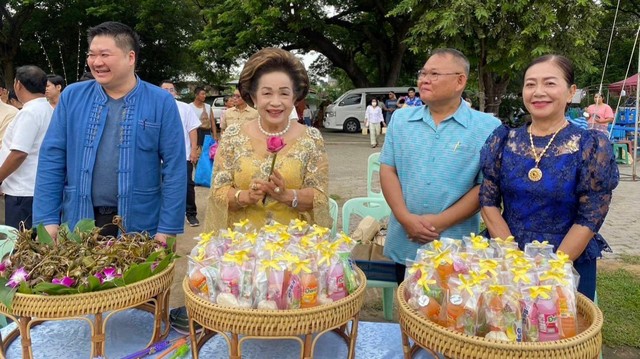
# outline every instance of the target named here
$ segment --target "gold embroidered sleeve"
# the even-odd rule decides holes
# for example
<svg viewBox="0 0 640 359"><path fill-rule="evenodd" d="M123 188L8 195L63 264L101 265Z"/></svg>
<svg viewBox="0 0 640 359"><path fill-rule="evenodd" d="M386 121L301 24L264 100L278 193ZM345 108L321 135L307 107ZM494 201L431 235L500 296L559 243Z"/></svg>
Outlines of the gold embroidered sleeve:
<svg viewBox="0 0 640 359"><path fill-rule="evenodd" d="M314 188L314 200L312 213L309 214L313 216L312 222L325 227L331 228L332 222L329 211L328 198L328 181L329 177L328 158L323 139L319 131L314 128L308 128L309 135L313 141L313 146L305 169L305 173L303 181L303 188Z"/></svg>

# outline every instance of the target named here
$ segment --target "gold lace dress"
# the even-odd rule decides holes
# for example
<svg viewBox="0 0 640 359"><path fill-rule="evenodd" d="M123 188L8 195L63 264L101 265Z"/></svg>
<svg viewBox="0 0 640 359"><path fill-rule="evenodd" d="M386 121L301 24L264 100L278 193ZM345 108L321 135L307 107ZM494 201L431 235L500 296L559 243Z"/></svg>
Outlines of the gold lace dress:
<svg viewBox="0 0 640 359"><path fill-rule="evenodd" d="M264 226L265 222L270 219L286 224L292 219L299 218L313 224L330 227L332 222L329 212L327 192L328 188L328 160L322 136L316 128L309 127L298 137L289 143L277 154L275 168L283 176L287 189L295 189L314 188L313 210L301 212L268 196L264 206L261 202L236 210L229 210L228 191L248 190L253 179L267 180L273 155L266 151L266 142L264 148L255 149L253 143L259 144L257 140L250 137L240 125L232 125L224 133L215 157L212 182L206 214L205 231L209 232L227 228L246 218L257 228Z"/></svg>

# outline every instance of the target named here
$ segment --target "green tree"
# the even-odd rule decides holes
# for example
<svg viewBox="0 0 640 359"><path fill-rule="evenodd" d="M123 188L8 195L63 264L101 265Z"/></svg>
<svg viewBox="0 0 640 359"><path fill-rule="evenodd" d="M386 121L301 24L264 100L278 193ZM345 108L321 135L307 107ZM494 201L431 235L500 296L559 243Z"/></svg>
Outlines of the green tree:
<svg viewBox="0 0 640 359"><path fill-rule="evenodd" d="M407 44L403 41L420 14L419 11L388 17L388 13L395 5L390 1L357 0L348 2L332 0L313 1L307 0L274 0L269 2L258 0L239 1L216 1L203 6L203 13L208 21L201 38L193 45L197 51L207 54L220 66L232 66L241 58L246 58L261 48L273 46L289 50L316 51L324 55L332 65L343 70L355 86L362 87L373 85L394 86L403 72L415 70L415 58L407 55Z"/></svg>
<svg viewBox="0 0 640 359"><path fill-rule="evenodd" d="M499 107L510 81L519 76L528 62L538 56L549 53L559 53L568 56L581 71L591 72L595 70L592 61L596 53L593 47L603 10L598 1L586 0L569 1L559 0L491 0L480 1L458 0L443 1L437 0L426 2L418 0L402 0L392 14L409 14L418 6L426 6L428 10L411 29L407 42L414 53L439 47L454 47L466 54L477 71L480 109L489 112L498 113Z"/></svg>
<svg viewBox="0 0 640 359"><path fill-rule="evenodd" d="M86 32L89 28L105 21L116 20L131 26L141 36L141 49L137 71L141 78L154 84L166 78L176 79L184 74L193 74L201 78L212 77L213 69L204 62L191 49L191 45L204 24L204 19L199 15L200 10L192 0L48 0L31 1L5 1L1 8L0 59L3 78L8 86L12 83L14 66L29 64L37 65L47 72L52 72L65 76L68 83L75 82L85 69L85 63L87 48Z"/></svg>

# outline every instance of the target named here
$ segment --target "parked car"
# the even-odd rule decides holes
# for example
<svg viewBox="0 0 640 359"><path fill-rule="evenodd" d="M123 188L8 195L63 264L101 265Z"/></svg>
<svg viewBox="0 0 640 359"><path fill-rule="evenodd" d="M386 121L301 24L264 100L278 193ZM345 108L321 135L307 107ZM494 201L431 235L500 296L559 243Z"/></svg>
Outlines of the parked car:
<svg viewBox="0 0 640 359"><path fill-rule="evenodd" d="M226 96L220 95L216 96L208 96L205 101L206 103L211 104L212 109L216 124L219 129L220 125L220 120L222 112L225 107L225 102L224 100Z"/></svg>
<svg viewBox="0 0 640 359"><path fill-rule="evenodd" d="M364 118L366 107L370 102L372 98L377 98L382 104L388 98L388 94L391 90L395 93L397 98L407 95L407 91L408 87L390 87L368 88L359 88L347 91L331 104L327 107L323 124L325 128L332 129L340 129L346 132L353 133L360 132L364 122Z"/></svg>

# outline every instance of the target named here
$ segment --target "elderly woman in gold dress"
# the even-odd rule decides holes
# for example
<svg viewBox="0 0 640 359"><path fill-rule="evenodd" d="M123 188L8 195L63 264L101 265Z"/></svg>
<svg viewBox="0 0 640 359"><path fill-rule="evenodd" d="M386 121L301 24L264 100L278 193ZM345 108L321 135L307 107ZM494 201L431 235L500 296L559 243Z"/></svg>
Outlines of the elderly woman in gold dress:
<svg viewBox="0 0 640 359"><path fill-rule="evenodd" d="M288 119L295 103L305 98L309 88L309 79L303 64L288 51L275 48L266 48L252 55L241 72L238 87L242 98L250 105L258 109L259 119L228 127L223 135L216 155L205 225L206 232L225 229L246 218L257 228L262 227L269 218L285 224L296 218L327 227L331 226L327 194L328 186L328 160L321 134L316 128L305 126ZM268 141L274 137L282 139L286 145L276 154L269 152ZM274 171L270 174L274 154L276 157Z"/></svg>

